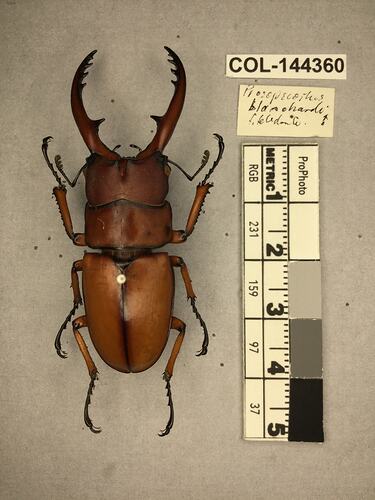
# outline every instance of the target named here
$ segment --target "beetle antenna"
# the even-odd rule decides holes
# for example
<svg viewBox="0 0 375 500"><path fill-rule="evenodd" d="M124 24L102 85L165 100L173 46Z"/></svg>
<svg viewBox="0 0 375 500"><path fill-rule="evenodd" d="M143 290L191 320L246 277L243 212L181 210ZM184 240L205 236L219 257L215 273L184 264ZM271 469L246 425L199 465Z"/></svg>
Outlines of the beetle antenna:
<svg viewBox="0 0 375 500"><path fill-rule="evenodd" d="M209 338L207 327L204 321L196 307L195 298L189 298L193 311L194 312L196 317L199 321L202 328L204 337L201 350L195 355L198 356L206 355L208 350Z"/></svg>
<svg viewBox="0 0 375 500"><path fill-rule="evenodd" d="M172 396L170 382L171 376L165 371L163 375L163 378L166 382L166 386L168 402L168 406L170 407L170 416L165 429L164 430L159 432L158 434L161 438L165 436L169 433L173 426L174 420L174 410Z"/></svg>
<svg viewBox="0 0 375 500"><path fill-rule="evenodd" d="M179 169L187 178L190 181L192 181L200 171L204 168L207 163L209 159L210 154L208 150L205 150L203 154L202 160L200 166L193 175L189 175L182 167L173 161L169 159L167 159L167 163L169 164L169 163L173 165Z"/></svg>
<svg viewBox="0 0 375 500"><path fill-rule="evenodd" d="M68 184L73 188L76 184L80 175L87 166L87 160L86 162L81 168L76 175L76 177L72 180L69 179L64 170L63 164L60 155L56 155L55 158L55 165L57 169L62 175ZM65 188L64 185L63 188Z"/></svg>
<svg viewBox="0 0 375 500"><path fill-rule="evenodd" d="M91 376L90 384L89 385L85 402L84 411L84 421L87 427L94 433L98 433L102 432L100 427L95 427L93 424L88 412L88 408L91 402L91 396L95 387L95 380L98 380L98 372L94 372Z"/></svg>

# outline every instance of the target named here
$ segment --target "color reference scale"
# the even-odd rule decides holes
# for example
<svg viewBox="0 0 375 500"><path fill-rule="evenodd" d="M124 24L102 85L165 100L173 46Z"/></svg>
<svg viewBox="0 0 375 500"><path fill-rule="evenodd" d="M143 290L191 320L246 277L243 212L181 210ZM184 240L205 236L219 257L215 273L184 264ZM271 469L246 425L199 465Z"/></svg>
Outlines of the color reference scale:
<svg viewBox="0 0 375 500"><path fill-rule="evenodd" d="M299 441L323 442L321 288L319 242L319 193L318 144L259 144L255 145L243 145L242 155L243 165L243 288L244 328L244 438L250 440Z"/></svg>

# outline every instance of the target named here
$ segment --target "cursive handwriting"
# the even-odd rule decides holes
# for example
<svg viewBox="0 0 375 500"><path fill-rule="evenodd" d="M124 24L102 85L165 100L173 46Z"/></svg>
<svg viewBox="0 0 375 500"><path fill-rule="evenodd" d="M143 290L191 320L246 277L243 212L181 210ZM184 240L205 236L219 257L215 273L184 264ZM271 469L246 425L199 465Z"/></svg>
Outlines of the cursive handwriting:
<svg viewBox="0 0 375 500"><path fill-rule="evenodd" d="M290 87L247 85L241 85L238 114L238 135L260 135L303 136L310 137L315 135L329 137L333 134L334 89L328 88L298 87Z"/></svg>

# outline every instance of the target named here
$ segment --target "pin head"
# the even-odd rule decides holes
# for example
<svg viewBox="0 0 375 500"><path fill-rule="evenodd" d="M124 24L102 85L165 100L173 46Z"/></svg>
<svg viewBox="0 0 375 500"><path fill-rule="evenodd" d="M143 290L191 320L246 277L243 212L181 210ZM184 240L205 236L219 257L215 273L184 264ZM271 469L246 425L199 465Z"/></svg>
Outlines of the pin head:
<svg viewBox="0 0 375 500"><path fill-rule="evenodd" d="M119 285L120 284L124 284L126 281L126 276L123 274L119 274L116 279Z"/></svg>

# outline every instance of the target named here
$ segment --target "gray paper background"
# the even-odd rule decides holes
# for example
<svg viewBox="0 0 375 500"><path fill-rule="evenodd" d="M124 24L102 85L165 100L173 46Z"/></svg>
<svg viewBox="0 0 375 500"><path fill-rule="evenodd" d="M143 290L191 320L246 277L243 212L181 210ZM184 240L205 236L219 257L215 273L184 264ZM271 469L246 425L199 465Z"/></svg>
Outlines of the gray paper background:
<svg viewBox="0 0 375 500"><path fill-rule="evenodd" d="M1 499L96 499L257 499L280 498L369 499L375 497L374 366L374 251L375 175L373 156L374 108L374 1L367 1L112 1L0 0L1 79L1 303ZM82 410L89 377L69 327L63 340L70 357L63 361L55 355L53 344L54 335L71 306L70 264L82 256L82 248L74 247L65 235L51 191L55 183L42 158L40 147L43 136L54 135L51 153L60 154L71 177L83 163L88 152L74 124L69 105L70 82L81 59L95 47L99 50L83 96L91 118L107 117L100 134L108 145L136 143L145 146L155 125L147 115L163 113L173 90L163 45L169 45L182 57L188 76L188 91L183 114L166 153L193 173L205 148L216 151L212 132L221 132L226 142L225 158L213 177L215 185L193 235L186 244L168 250L187 259L200 307L212 334L209 353L204 359L193 356L201 344L201 330L186 302L182 281L177 277L175 315L187 321L188 329L172 382L177 422L169 437L162 439L156 435L169 418L162 374L172 345L171 341L158 364L145 373L129 376L112 371L94 355L101 373L90 413L104 431L96 437L83 427ZM325 437L325 444L243 442L242 437L242 366L240 224L241 203L240 138L235 134L238 87L242 81L224 77L226 53L348 53L348 81L312 81L313 86L336 86L335 138L318 140L320 151ZM177 229L183 226L196 188L174 169L169 196ZM76 232L83 229L84 186L82 181L68 196ZM291 85L310 83L292 80Z"/></svg>

